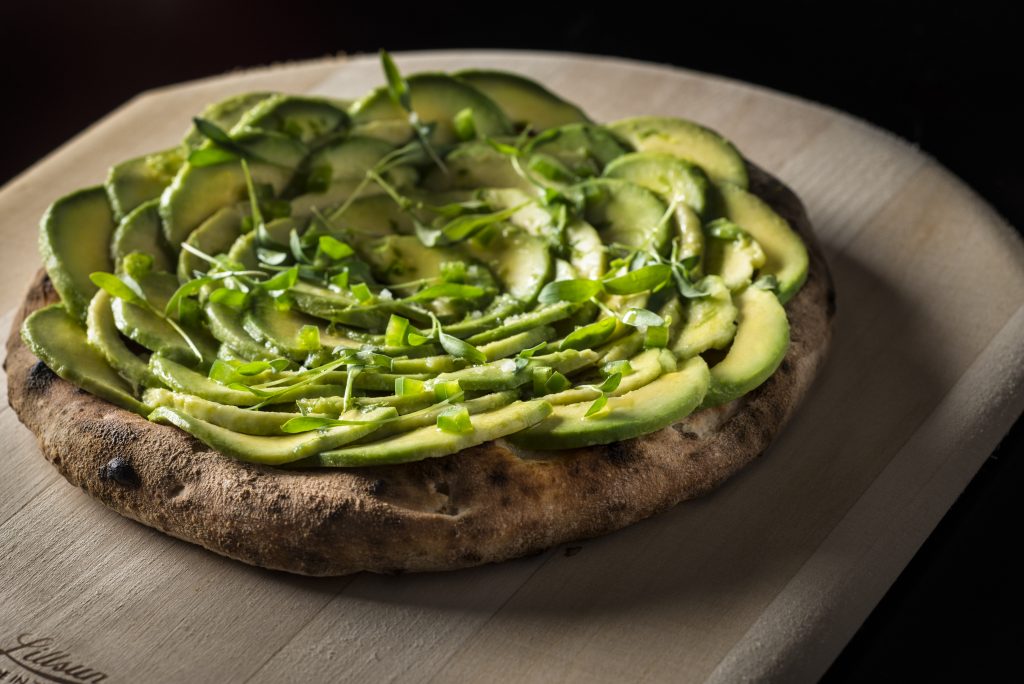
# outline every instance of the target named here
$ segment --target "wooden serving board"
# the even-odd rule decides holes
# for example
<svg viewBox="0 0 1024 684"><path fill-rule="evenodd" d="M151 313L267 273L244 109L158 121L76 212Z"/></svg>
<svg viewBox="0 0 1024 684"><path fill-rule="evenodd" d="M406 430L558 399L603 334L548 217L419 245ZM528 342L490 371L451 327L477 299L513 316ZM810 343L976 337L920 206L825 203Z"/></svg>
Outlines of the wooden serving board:
<svg viewBox="0 0 1024 684"><path fill-rule="evenodd" d="M832 355L803 407L769 452L715 493L617 533L500 565L442 574L309 579L248 567L124 519L67 484L39 454L34 439L3 401L0 422L5 449L0 485L0 678L46 681L63 667L65 681L115 682L460 681L813 680L825 670L1024 407L1024 250L1017 235L964 185L916 148L841 113L763 89L668 67L605 58L514 52L435 52L397 56L404 72L474 66L520 70L577 101L599 121L637 114L673 114L705 122L736 142L745 155L786 182L804 199L828 256L838 290L838 314ZM354 97L382 81L376 57L338 58L242 72L146 93L126 104L0 190L0 235L5 246L0 271L0 310L11 312L39 264L36 225L47 204L69 190L100 182L113 162L175 144L191 116L206 103L233 93L263 89Z"/></svg>

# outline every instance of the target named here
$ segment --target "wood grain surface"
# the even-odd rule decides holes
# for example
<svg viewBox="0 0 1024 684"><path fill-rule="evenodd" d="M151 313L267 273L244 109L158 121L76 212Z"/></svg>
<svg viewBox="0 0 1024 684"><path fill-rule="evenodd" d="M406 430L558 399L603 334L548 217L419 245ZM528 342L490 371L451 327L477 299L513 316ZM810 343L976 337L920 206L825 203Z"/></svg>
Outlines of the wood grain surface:
<svg viewBox="0 0 1024 684"><path fill-rule="evenodd" d="M67 484L39 455L34 439L4 403L0 415L4 449L0 493L0 677L42 677L62 662L83 681L138 682L439 681L810 681L825 670L1024 407L1024 250L1018 237L970 190L914 147L835 111L752 86L657 65L583 56L504 52L398 54L402 70L496 67L522 71L575 100L599 121L637 114L671 114L699 120L729 136L750 159L780 177L804 199L829 259L839 296L833 350L821 377L797 416L765 456L713 494L617 533L521 560L454 573L391 577L367 575L317 580L250 568L125 520ZM110 163L173 144L201 105L229 94L261 88L351 97L381 82L376 58L337 58L226 75L140 95L0 189L0 231L5 245L0 272L0 312L14 308L38 265L36 225L46 205L69 190L101 181Z"/></svg>

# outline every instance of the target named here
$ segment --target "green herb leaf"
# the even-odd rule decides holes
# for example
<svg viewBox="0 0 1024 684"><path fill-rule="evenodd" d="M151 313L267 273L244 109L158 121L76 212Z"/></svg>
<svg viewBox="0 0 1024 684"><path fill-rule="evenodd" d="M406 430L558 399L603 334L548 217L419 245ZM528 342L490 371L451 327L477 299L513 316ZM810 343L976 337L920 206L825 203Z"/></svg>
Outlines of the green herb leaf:
<svg viewBox="0 0 1024 684"><path fill-rule="evenodd" d="M228 149L232 149L237 147L237 143L231 138L227 132L211 121L200 117L194 117L193 122L198 132L214 143Z"/></svg>
<svg viewBox="0 0 1024 684"><path fill-rule="evenodd" d="M603 287L601 282L587 279L569 279L551 282L544 286L539 295L538 301L543 304L552 304L565 301L577 303L586 301L600 293Z"/></svg>
<svg viewBox="0 0 1024 684"><path fill-rule="evenodd" d="M318 239L318 250L332 259L338 261L354 254L354 250L347 244L330 235L321 235Z"/></svg>
<svg viewBox="0 0 1024 684"><path fill-rule="evenodd" d="M297 336L297 344L298 348L304 351L316 351L321 348L320 331L319 327L314 325L303 325Z"/></svg>
<svg viewBox="0 0 1024 684"><path fill-rule="evenodd" d="M395 383L394 394L401 396L419 394L425 391L425 382L416 379L404 376L400 376L395 379Z"/></svg>
<svg viewBox="0 0 1024 684"><path fill-rule="evenodd" d="M387 87L389 95L395 104L399 106L407 112L412 112L411 97L408 84L401 74L389 53L386 50L380 49L380 58L387 83Z"/></svg>
<svg viewBox="0 0 1024 684"><path fill-rule="evenodd" d="M351 286L350 291L360 303L364 303L370 300L373 296L368 286L364 283L356 283Z"/></svg>
<svg viewBox="0 0 1024 684"><path fill-rule="evenodd" d="M673 268L673 276L676 283L677 289L681 296L688 299L693 299L705 297L710 293L710 289L703 281L699 283L695 284L691 282L681 267Z"/></svg>
<svg viewBox="0 0 1024 684"><path fill-rule="evenodd" d="M239 311L245 308L248 302L248 295L241 291L223 287L212 291L209 296L209 301L218 304L222 304Z"/></svg>
<svg viewBox="0 0 1024 684"><path fill-rule="evenodd" d="M281 430L286 433L302 433L336 426L344 423L338 420L324 417L304 416L299 416L288 420L281 426Z"/></svg>
<svg viewBox="0 0 1024 684"><path fill-rule="evenodd" d="M221 359L216 359L211 366L207 376L213 380L222 384L236 383L239 379L236 370L232 365Z"/></svg>
<svg viewBox="0 0 1024 684"><path fill-rule="evenodd" d="M179 287L172 295L169 299L165 308L165 315L174 315L178 313L180 304L185 298L198 294L202 287L215 280L211 277L204 277L188 281Z"/></svg>
<svg viewBox="0 0 1024 684"><path fill-rule="evenodd" d="M666 324L661 326L649 326L645 332L644 343L644 348L663 348L667 346L669 339L669 328Z"/></svg>
<svg viewBox="0 0 1024 684"><path fill-rule="evenodd" d="M151 272L154 261L153 255L143 252L131 252L124 257L122 261L121 267L124 272L136 281L142 279Z"/></svg>
<svg viewBox="0 0 1024 684"><path fill-rule="evenodd" d="M464 405L448 407L439 413L436 422L438 428L444 431L454 433L465 433L473 431L473 427L468 410Z"/></svg>
<svg viewBox="0 0 1024 684"><path fill-rule="evenodd" d="M340 273L331 277L330 280L331 285L343 290L348 289L349 283L349 272L347 268Z"/></svg>
<svg viewBox="0 0 1024 684"><path fill-rule="evenodd" d="M453 127L457 136L463 141L473 140L476 136L476 128L473 116L473 112L472 108L464 108L455 114L453 118Z"/></svg>
<svg viewBox="0 0 1024 684"><path fill-rule="evenodd" d="M532 172L536 173L545 179L559 183L571 183L576 182L577 178L569 169L556 159L548 155L542 154L535 154L530 159L527 166Z"/></svg>
<svg viewBox="0 0 1024 684"><path fill-rule="evenodd" d="M513 157L519 156L520 151L516 146L505 144L491 138L487 138L486 141L493 149L506 156Z"/></svg>
<svg viewBox="0 0 1024 684"><path fill-rule="evenodd" d="M596 415L604 408L608 400L607 394L603 394L595 400L584 414L584 418L590 418Z"/></svg>
<svg viewBox="0 0 1024 684"><path fill-rule="evenodd" d="M767 274L757 279L752 285L754 287L765 290L775 292L777 293L779 288L779 283L777 277L772 274Z"/></svg>
<svg viewBox="0 0 1024 684"><path fill-rule="evenodd" d="M201 147L190 152L187 160L190 165L198 168L211 166L237 160L241 157L232 151L218 147Z"/></svg>
<svg viewBox="0 0 1024 684"><path fill-rule="evenodd" d="M433 247L444 241L442 230L433 228L425 224L419 220L413 217L414 228L416 236L424 246Z"/></svg>
<svg viewBox="0 0 1024 684"><path fill-rule="evenodd" d="M236 371L239 375L246 376L254 376L272 369L272 367L270 363L266 361L251 361L253 362L244 363L237 368Z"/></svg>
<svg viewBox="0 0 1024 684"><path fill-rule="evenodd" d="M446 352L452 356L464 359L472 363L485 363L487 359L483 352L479 351L476 347L460 339L440 331L438 338L441 345Z"/></svg>
<svg viewBox="0 0 1024 684"><path fill-rule="evenodd" d="M245 158L241 158L241 165L246 183L252 218L252 219L258 231L261 227L265 232L264 220L260 208L259 200L249 166ZM257 239L261 242L259 233L257 233Z"/></svg>
<svg viewBox="0 0 1024 684"><path fill-rule="evenodd" d="M619 385L622 378L622 374L618 372L614 372L607 377L602 383L603 384L597 386L598 390L604 393L613 392Z"/></svg>
<svg viewBox="0 0 1024 684"><path fill-rule="evenodd" d="M389 319L385 333L385 345L391 347L400 347L406 345L407 336L409 329L409 320L396 314L392 314Z"/></svg>
<svg viewBox="0 0 1024 684"><path fill-rule="evenodd" d="M260 262L272 266L282 265L288 258L288 253L263 247L257 247L257 256Z"/></svg>
<svg viewBox="0 0 1024 684"><path fill-rule="evenodd" d="M628 360L623 359L607 363L601 368L601 372L607 377L617 373L623 376L631 374L634 370Z"/></svg>
<svg viewBox="0 0 1024 684"><path fill-rule="evenodd" d="M435 397L439 400L453 400L463 395L464 393L461 386L457 380L436 382L434 388Z"/></svg>
<svg viewBox="0 0 1024 684"><path fill-rule="evenodd" d="M475 299L485 295L485 290L480 287L472 285L466 285L455 283L443 283L438 285L429 286L409 297L405 298L404 301L411 302L430 300L439 298L466 299Z"/></svg>
<svg viewBox="0 0 1024 684"><path fill-rule="evenodd" d="M629 308L621 317L622 323L635 327L644 327L661 326L665 324L664 319L657 314L646 309L640 308Z"/></svg>
<svg viewBox="0 0 1024 684"><path fill-rule="evenodd" d="M529 359L533 357L537 352L543 350L547 346L547 342L541 342L534 346L520 351L516 357L524 359Z"/></svg>
<svg viewBox="0 0 1024 684"><path fill-rule="evenodd" d="M298 279L298 267L294 266L258 284L263 289L271 293L283 293L295 285Z"/></svg>
<svg viewBox="0 0 1024 684"><path fill-rule="evenodd" d="M297 263L304 264L310 264L311 262L305 253L301 240L296 229L293 228L289 233L289 248L293 258Z"/></svg>
<svg viewBox="0 0 1024 684"><path fill-rule="evenodd" d="M444 261L440 267L441 278L446 282L453 283L463 283L467 275L467 267L464 261Z"/></svg>
<svg viewBox="0 0 1024 684"><path fill-rule="evenodd" d="M599 345L608 340L615 331L617 324L617 319L608 317L577 329L564 338L559 347L560 350L572 349L581 350L590 349Z"/></svg>
<svg viewBox="0 0 1024 684"><path fill-rule="evenodd" d="M534 396L542 396L548 393L547 384L553 373L553 369L547 366L538 366L532 369L531 376Z"/></svg>
<svg viewBox="0 0 1024 684"><path fill-rule="evenodd" d="M145 305L146 301L144 296L141 292L131 287L123 280L114 274L103 272L94 272L89 275L91 281L98 287L104 290L110 295L131 303Z"/></svg>
<svg viewBox="0 0 1024 684"><path fill-rule="evenodd" d="M550 376L546 382L545 389L547 394L557 393L568 389L572 383L561 373L555 370Z"/></svg>
<svg viewBox="0 0 1024 684"><path fill-rule="evenodd" d="M718 218L707 224L704 229L707 234L712 237L723 240L733 240L747 235L747 232L739 225L725 218Z"/></svg>
<svg viewBox="0 0 1024 684"><path fill-rule="evenodd" d="M442 235L450 242L457 242L467 239L489 225L506 220L531 202L527 202L498 211L484 214L473 214L460 216L451 220L441 228Z"/></svg>
<svg viewBox="0 0 1024 684"><path fill-rule="evenodd" d="M672 274L672 268L666 264L651 264L617 277L604 281L604 287L607 292L617 295L624 295L633 294L653 289L664 283Z"/></svg>

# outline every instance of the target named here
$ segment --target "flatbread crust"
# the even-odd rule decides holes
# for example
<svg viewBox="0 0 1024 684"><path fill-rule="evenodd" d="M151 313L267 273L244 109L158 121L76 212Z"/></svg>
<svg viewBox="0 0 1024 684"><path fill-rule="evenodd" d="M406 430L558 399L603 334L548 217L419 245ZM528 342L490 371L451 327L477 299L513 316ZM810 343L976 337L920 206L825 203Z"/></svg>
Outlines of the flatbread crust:
<svg viewBox="0 0 1024 684"><path fill-rule="evenodd" d="M808 281L787 305L792 341L780 368L761 387L729 405L701 412L658 432L610 445L544 454L519 450L500 439L442 458L401 465L359 469L290 470L245 463L221 455L181 430L153 423L83 391L53 374L23 343L18 332L27 314L59 298L43 271L32 284L6 345L9 401L23 423L37 434L42 453L67 480L123 515L216 552L255 565L309 575L340 575L364 570L387 573L452 569L499 561L536 552L558 544L616 530L713 489L761 453L790 418L821 365L829 343L834 306L833 284L803 207L794 193L765 172L751 165L751 190L775 208L803 237L811 254Z"/></svg>

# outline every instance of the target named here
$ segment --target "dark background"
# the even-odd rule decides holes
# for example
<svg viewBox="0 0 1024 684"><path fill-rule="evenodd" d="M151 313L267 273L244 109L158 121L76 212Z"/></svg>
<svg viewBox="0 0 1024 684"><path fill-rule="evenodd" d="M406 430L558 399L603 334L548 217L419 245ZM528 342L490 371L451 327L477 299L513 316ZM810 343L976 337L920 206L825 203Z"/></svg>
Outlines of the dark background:
<svg viewBox="0 0 1024 684"><path fill-rule="evenodd" d="M216 3L212 0L110 0L103 2L4 0L0 5L0 130L6 131L0 165L1 184L139 91L237 68L344 52L472 47L565 50L645 59L737 78L835 106L911 140L970 184L1014 226L1024 226L1024 177L1020 163L1024 57L1019 52L1021 13L1009 3L968 3L955 10L938 3L758 3L619 3L611 9L528 2L488 3L305 2L301 0ZM1021 541L1024 428L1019 421L829 671L825 681L990 679L1016 670L1024 632L1018 622L1023 607Z"/></svg>

